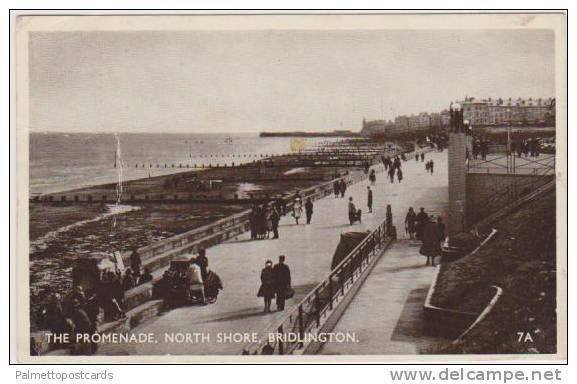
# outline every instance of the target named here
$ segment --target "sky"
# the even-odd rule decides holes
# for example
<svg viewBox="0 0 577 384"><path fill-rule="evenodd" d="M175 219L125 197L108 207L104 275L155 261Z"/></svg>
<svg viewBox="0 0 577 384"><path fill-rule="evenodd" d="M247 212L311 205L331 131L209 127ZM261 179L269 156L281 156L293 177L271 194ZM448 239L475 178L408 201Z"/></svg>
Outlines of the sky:
<svg viewBox="0 0 577 384"><path fill-rule="evenodd" d="M37 131L79 132L171 132L180 133L290 131L294 130L323 131L338 129L360 130L363 119L393 119L397 115L424 112L439 112L453 101L469 96L481 97L552 97L555 93L554 33L547 30L431 31L399 30L342 31L182 31L76 32L34 32L30 34L29 56L30 130Z"/></svg>

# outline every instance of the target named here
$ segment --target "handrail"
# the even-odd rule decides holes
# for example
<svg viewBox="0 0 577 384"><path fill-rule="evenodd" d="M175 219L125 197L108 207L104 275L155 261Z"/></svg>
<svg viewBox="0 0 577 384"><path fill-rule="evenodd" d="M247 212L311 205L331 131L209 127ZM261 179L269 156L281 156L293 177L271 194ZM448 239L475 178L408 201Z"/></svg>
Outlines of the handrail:
<svg viewBox="0 0 577 384"><path fill-rule="evenodd" d="M289 354L302 344L301 341L291 343L279 341L272 346L267 336L272 333L283 333L292 329L298 328L298 334L302 336L307 330L315 326L320 327L320 319L327 311L332 309L335 300L340 296L344 295L347 286L352 285L357 272L362 271L369 265L370 259L387 241L385 220L371 232L312 290L289 312L266 327L260 334L260 340L255 343L250 343L243 348L242 354L270 354L276 350L278 354Z"/></svg>
<svg viewBox="0 0 577 384"><path fill-rule="evenodd" d="M137 249L143 261L170 250L198 240L199 239L187 239L191 236L200 235L204 232L209 232L221 226L233 226L248 222L251 210L245 210L240 212L186 232L163 239L156 242ZM348 185L362 180L368 176L363 173L353 174L348 174L331 180L305 189L300 192L302 197L314 196L316 193L323 192L327 189L332 189L333 181L344 179ZM383 148L381 150L390 152L393 157L401 153L410 152L402 149L389 149ZM287 203L288 208L292 205L295 196L288 196L283 198ZM130 252L124 252L123 257L126 261L128 259ZM373 156L373 160L379 161L376 156ZM427 149L422 152L428 152Z"/></svg>
<svg viewBox="0 0 577 384"><path fill-rule="evenodd" d="M472 330L489 314L503 293L503 289L501 287L494 285L490 286L496 289L496 293L491 300L484 309L470 326L456 339L451 343L454 345L463 340L468 334Z"/></svg>

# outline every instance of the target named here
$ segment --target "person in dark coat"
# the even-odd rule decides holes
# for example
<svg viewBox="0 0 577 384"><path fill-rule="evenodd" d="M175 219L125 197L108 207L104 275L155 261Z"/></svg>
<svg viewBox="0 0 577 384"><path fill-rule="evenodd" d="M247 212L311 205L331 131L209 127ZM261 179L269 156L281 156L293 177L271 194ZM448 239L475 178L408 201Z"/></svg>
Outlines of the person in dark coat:
<svg viewBox="0 0 577 384"><path fill-rule="evenodd" d="M149 282L153 280L153 278L148 267L145 267L143 271L143 274L139 277L138 281L138 285L141 285Z"/></svg>
<svg viewBox="0 0 577 384"><path fill-rule="evenodd" d="M423 151L420 156L421 158L421 162L423 162L425 157L425 155Z"/></svg>
<svg viewBox="0 0 577 384"><path fill-rule="evenodd" d="M208 268L206 278L203 278L204 289L206 298L209 303L214 303L217 299L219 291L223 289L223 285L220 276L213 271Z"/></svg>
<svg viewBox="0 0 577 384"><path fill-rule="evenodd" d="M65 333L66 327L64 309L62 303L62 299L60 294L56 293L51 295L50 300L47 305L43 309L41 315L44 321L43 325L47 327L53 334L58 334Z"/></svg>
<svg viewBox="0 0 577 384"><path fill-rule="evenodd" d="M371 213L372 213L373 199L373 192L370 187L371 186L367 186L367 202L368 212Z"/></svg>
<svg viewBox="0 0 577 384"><path fill-rule="evenodd" d="M140 274L141 267L142 263L141 258L136 247L134 247L130 257L130 267L132 271L135 276L139 276Z"/></svg>
<svg viewBox="0 0 577 384"><path fill-rule="evenodd" d="M441 249L439 240L440 236L438 228L437 223L428 218L424 225L422 241L423 241L420 251L422 255L427 257L426 265L435 266L435 257L440 255Z"/></svg>
<svg viewBox="0 0 577 384"><path fill-rule="evenodd" d="M340 184L339 180L335 180L333 184L333 190L335 198L338 198L340 193Z"/></svg>
<svg viewBox="0 0 577 384"><path fill-rule="evenodd" d="M264 312L266 313L271 312L270 306L273 299L276 293L275 277L274 274L271 260L267 260L265 263L265 268L262 269L260 278L261 280L261 285L257 293L257 297L263 297L264 301Z"/></svg>
<svg viewBox="0 0 577 384"><path fill-rule="evenodd" d="M285 214L284 211L286 204L284 200L280 195L279 197L277 197L275 201L274 206L276 209L279 216Z"/></svg>
<svg viewBox="0 0 577 384"><path fill-rule="evenodd" d="M392 208L390 204L387 204L386 209L386 227L387 235L394 239L396 239L396 230L393 225L393 223Z"/></svg>
<svg viewBox="0 0 577 384"><path fill-rule="evenodd" d="M341 198L344 198L347 187L347 185L343 178L342 180L341 178L340 185L340 190Z"/></svg>
<svg viewBox="0 0 577 384"><path fill-rule="evenodd" d="M428 220L428 215L425 211L423 207L421 207L419 212L416 217L417 221L416 222L416 238L420 240L422 240L423 233L424 227L426 223Z"/></svg>
<svg viewBox="0 0 577 384"><path fill-rule="evenodd" d="M307 224L310 224L313 213L313 205L312 201L310 197L309 196L306 200L305 207L306 220Z"/></svg>
<svg viewBox="0 0 577 384"><path fill-rule="evenodd" d="M397 175L398 181L400 184L403 178L403 174L401 168L398 168L397 171Z"/></svg>
<svg viewBox="0 0 577 384"><path fill-rule="evenodd" d="M417 216L414 211L412 207L410 207L406 216L405 223L406 232L409 234L410 239L414 239L414 237L416 230L416 226Z"/></svg>
<svg viewBox="0 0 577 384"><path fill-rule="evenodd" d="M389 169L388 173L389 177L391 183L394 183L395 169L392 165Z"/></svg>
<svg viewBox="0 0 577 384"><path fill-rule="evenodd" d="M394 168L398 169L399 171L401 168L401 161L399 157L397 157L399 156L395 157L394 164Z"/></svg>
<svg viewBox="0 0 577 384"><path fill-rule="evenodd" d="M204 249L199 249L198 254L198 255L195 260L195 262L200 268L201 274L203 281L205 280L208 273L208 259L206 256L206 250Z"/></svg>
<svg viewBox="0 0 577 384"><path fill-rule="evenodd" d="M266 208L263 204L263 206L259 206L257 212L257 231L259 239L264 239L267 232L266 217Z"/></svg>
<svg viewBox="0 0 577 384"><path fill-rule="evenodd" d="M355 222L357 213L357 210L355 205L353 201L353 196L349 197L348 210L348 216L350 224L351 226Z"/></svg>
<svg viewBox="0 0 577 384"><path fill-rule="evenodd" d="M288 291L291 287L291 278L290 269L285 263L285 256L281 255L279 258L279 262L274 266L273 270L273 274L275 283L275 287L276 299L277 310L282 311L284 310L286 297Z"/></svg>
<svg viewBox="0 0 577 384"><path fill-rule="evenodd" d="M433 174L434 170L434 164L433 160L429 160L431 161L428 163L430 163L429 167L431 175Z"/></svg>
<svg viewBox="0 0 577 384"><path fill-rule="evenodd" d="M369 177L369 179L372 185L375 185L376 181L376 174L374 169L373 168L370 172Z"/></svg>
<svg viewBox="0 0 577 384"><path fill-rule="evenodd" d="M280 214L276 206L272 208L272 211L270 217L272 227L273 235L273 239L278 239L279 237L278 229L280 220Z"/></svg>
<svg viewBox="0 0 577 384"><path fill-rule="evenodd" d="M136 284L136 280L131 268L127 268L125 271L122 281L122 286L125 292L133 288Z"/></svg>

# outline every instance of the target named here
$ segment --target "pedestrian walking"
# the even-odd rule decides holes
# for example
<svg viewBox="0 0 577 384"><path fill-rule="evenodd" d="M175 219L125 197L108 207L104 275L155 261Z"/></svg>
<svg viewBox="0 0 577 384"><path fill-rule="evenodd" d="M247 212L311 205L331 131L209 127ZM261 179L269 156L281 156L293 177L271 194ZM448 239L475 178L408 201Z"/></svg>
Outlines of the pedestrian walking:
<svg viewBox="0 0 577 384"><path fill-rule="evenodd" d="M423 151L420 156L421 158L421 162L424 162L425 155Z"/></svg>
<svg viewBox="0 0 577 384"><path fill-rule="evenodd" d="M299 225L299 220L302 215L303 210L302 203L300 197L297 197L295 200L293 207L293 216L295 219L296 225Z"/></svg>
<svg viewBox="0 0 577 384"><path fill-rule="evenodd" d="M341 178L340 184L340 188L339 188L341 196L341 198L344 198L346 193L347 185L343 178L342 180Z"/></svg>
<svg viewBox="0 0 577 384"><path fill-rule="evenodd" d="M333 184L333 190L335 198L338 198L340 193L340 184L339 180L335 180Z"/></svg>
<svg viewBox="0 0 577 384"><path fill-rule="evenodd" d="M436 222L434 222L432 218L428 218L424 224L423 235L422 240L423 242L419 252L423 255L427 257L426 264L427 265L435 266L435 257L440 255L441 250L440 247L439 236L440 238L438 227Z"/></svg>
<svg viewBox="0 0 577 384"><path fill-rule="evenodd" d="M373 200L373 192L370 186L367 186L367 202L368 212L371 213L372 213Z"/></svg>
<svg viewBox="0 0 577 384"><path fill-rule="evenodd" d="M390 180L391 183L394 183L395 169L392 165L389 169L388 173Z"/></svg>
<svg viewBox="0 0 577 384"><path fill-rule="evenodd" d="M375 185L376 181L376 174L374 169L373 168L370 172L369 177L369 179L372 185Z"/></svg>
<svg viewBox="0 0 577 384"><path fill-rule="evenodd" d="M431 175L433 175L434 169L434 163L432 159L431 159L429 163L430 163L429 167Z"/></svg>
<svg viewBox="0 0 577 384"><path fill-rule="evenodd" d="M423 231L425 225L428 220L428 215L425 211L423 207L421 207L419 212L416 217L416 238L420 240L422 240Z"/></svg>
<svg viewBox="0 0 577 384"><path fill-rule="evenodd" d="M276 294L275 279L273 268L273 264L271 260L267 260L265 263L265 267L261 270L261 285L257 293L257 297L263 297L264 301L264 312L267 313L271 312L271 303Z"/></svg>
<svg viewBox="0 0 577 384"><path fill-rule="evenodd" d="M286 203L282 197L280 196L278 196L275 200L274 207L279 215L280 216L282 215L283 217L286 213L285 211L286 207Z"/></svg>
<svg viewBox="0 0 577 384"><path fill-rule="evenodd" d="M387 235L393 239L396 239L397 237L396 229L393 225L393 220L392 209L390 204L387 204L386 209L386 231Z"/></svg>
<svg viewBox="0 0 577 384"><path fill-rule="evenodd" d="M278 228L280 219L280 215L276 207L273 207L270 218L271 220L272 229L273 233L273 239L278 239L279 237Z"/></svg>
<svg viewBox="0 0 577 384"><path fill-rule="evenodd" d="M310 197L308 197L305 203L305 208L306 220L307 224L310 224L313 213L313 205L312 201Z"/></svg>
<svg viewBox="0 0 577 384"><path fill-rule="evenodd" d="M277 310L283 311L285 307L285 300L292 297L294 293L291 287L291 277L290 268L285 263L285 256L280 254L278 264L275 265L273 269L274 282L275 286L276 300Z"/></svg>
<svg viewBox="0 0 577 384"><path fill-rule="evenodd" d="M407 213L405 220L405 227L406 231L409 235L409 239L413 240L416 230L416 226L417 216L412 207L410 207Z"/></svg>
<svg viewBox="0 0 577 384"><path fill-rule="evenodd" d="M399 183L401 183L401 182L403 178L403 174L401 168L398 168L397 171L397 178Z"/></svg>
<svg viewBox="0 0 577 384"><path fill-rule="evenodd" d="M263 205L258 207L257 212L257 231L259 239L264 239L267 233L266 212L266 207Z"/></svg>

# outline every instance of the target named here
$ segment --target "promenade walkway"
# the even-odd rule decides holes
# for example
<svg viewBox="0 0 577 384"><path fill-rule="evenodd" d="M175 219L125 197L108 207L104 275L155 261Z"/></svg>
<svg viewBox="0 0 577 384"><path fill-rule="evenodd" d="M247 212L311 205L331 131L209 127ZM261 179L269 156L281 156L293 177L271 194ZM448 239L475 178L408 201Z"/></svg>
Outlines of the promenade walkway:
<svg viewBox="0 0 577 384"><path fill-rule="evenodd" d="M425 172L424 163L413 159L403 163L404 182L391 184L385 177L385 173L377 173L377 184L373 187L374 201L373 213L367 213L366 198L368 180L350 186L344 199L331 196L314 202L314 214L310 225L295 225L293 218L288 215L282 218L279 229L280 239L251 241L249 232L236 239L208 249L209 267L217 272L223 280L224 288L215 304L180 308L168 312L133 329L133 333L155 333L158 344L118 344L102 345L98 353L104 355L139 355L188 354L193 355L212 354L238 354L245 343L217 343L217 333L222 332L259 332L278 317L282 316L283 312L264 314L262 299L255 297L260 284L260 273L266 259L276 261L281 253L287 256L286 263L291 267L293 288L296 292L294 299L287 301L287 309L291 308L328 274L332 257L342 232L370 230L384 220L386 205L391 203L395 222L400 237L404 236L404 216L409 206L417 207L424 206L432 213L444 212L447 199L446 152L426 154L425 162L432 158L435 162L435 175L431 176ZM201 333L210 335L211 343L165 343L165 335L172 333ZM348 223L347 206L348 196L353 196L356 205L363 210L363 223L352 226ZM410 292L415 283L409 279L405 282ZM415 264L423 264L425 259L419 259ZM403 268L404 262L397 266Z"/></svg>

